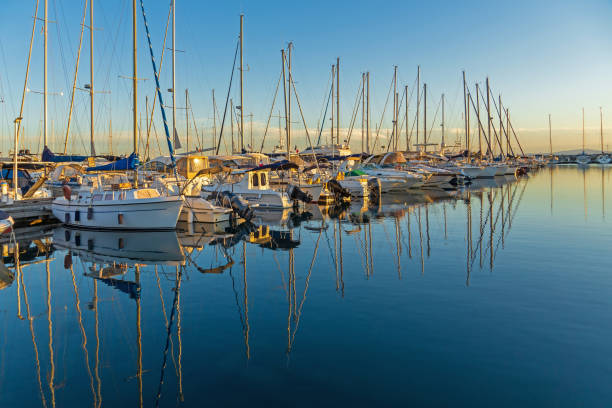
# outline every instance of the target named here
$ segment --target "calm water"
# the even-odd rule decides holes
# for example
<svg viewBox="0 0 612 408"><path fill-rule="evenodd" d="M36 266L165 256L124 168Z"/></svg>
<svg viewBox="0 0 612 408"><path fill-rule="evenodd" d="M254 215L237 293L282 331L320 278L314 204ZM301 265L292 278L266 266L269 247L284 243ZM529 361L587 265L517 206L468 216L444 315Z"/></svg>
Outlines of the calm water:
<svg viewBox="0 0 612 408"><path fill-rule="evenodd" d="M497 180L460 192L385 197L381 206L368 208L360 203L324 214L317 208L307 208L308 214L272 213L261 216L268 227L242 229L234 236L220 231L134 234L81 232L59 228L31 241L21 241L20 267L12 284L0 291L0 407L173 406L511 406L609 406L612 401L612 276L611 263L612 169L593 166L585 170L570 166L547 168L518 181ZM5 252L4 262L13 272L14 258Z"/></svg>

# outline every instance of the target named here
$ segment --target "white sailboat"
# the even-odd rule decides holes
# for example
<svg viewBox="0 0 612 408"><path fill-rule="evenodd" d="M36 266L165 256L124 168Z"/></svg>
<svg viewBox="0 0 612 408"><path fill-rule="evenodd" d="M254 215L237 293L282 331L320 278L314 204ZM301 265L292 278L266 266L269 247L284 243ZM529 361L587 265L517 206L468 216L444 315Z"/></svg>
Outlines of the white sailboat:
<svg viewBox="0 0 612 408"><path fill-rule="evenodd" d="M86 191L83 187L74 195L67 185L64 189L64 196L56 198L52 204L52 211L55 217L67 225L88 228L111 229L139 229L143 230L166 229L174 229L183 205L183 199L179 196L162 197L157 190L149 188L133 188L124 174L99 174L98 178L97 187L93 187Z"/></svg>

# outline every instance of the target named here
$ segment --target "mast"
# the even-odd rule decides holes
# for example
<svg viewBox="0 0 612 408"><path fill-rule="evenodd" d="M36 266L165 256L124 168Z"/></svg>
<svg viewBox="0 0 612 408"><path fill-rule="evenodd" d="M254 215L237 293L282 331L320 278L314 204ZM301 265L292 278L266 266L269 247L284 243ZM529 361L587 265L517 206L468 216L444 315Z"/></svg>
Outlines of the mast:
<svg viewBox="0 0 612 408"><path fill-rule="evenodd" d="M216 109L215 92L213 88L212 91L213 111L213 145L212 143L213 148L216 148Z"/></svg>
<svg viewBox="0 0 612 408"><path fill-rule="evenodd" d="M410 151L409 139L408 122L409 101L408 88L407 84L405 87L405 96L406 100L405 109L405 123L406 149L408 151Z"/></svg>
<svg viewBox="0 0 612 408"><path fill-rule="evenodd" d="M488 140L491 141L491 124L490 103L490 92L489 79L487 76L486 80L487 102L487 117L488 133L487 131ZM489 150L489 154L491 161L493 158L493 152L491 147Z"/></svg>
<svg viewBox="0 0 612 408"><path fill-rule="evenodd" d="M370 73L368 72L366 74L367 86L367 90L366 117L366 144L367 152L369 155L370 151L370 125L369 121L370 117L370 80L369 82L370 77Z"/></svg>
<svg viewBox="0 0 612 408"><path fill-rule="evenodd" d="M584 112L584 108L582 108L582 153L584 156L585 152L585 125Z"/></svg>
<svg viewBox="0 0 612 408"><path fill-rule="evenodd" d="M361 136L361 153L365 152L364 147L365 137L364 133L365 129L365 73L362 73L362 91L361 95L362 115Z"/></svg>
<svg viewBox="0 0 612 408"><path fill-rule="evenodd" d="M230 99L230 113L231 141L231 155L235 154L234 133L234 116L235 112L234 110L233 99Z"/></svg>
<svg viewBox="0 0 612 408"><path fill-rule="evenodd" d="M335 69L335 65L332 64L331 71L332 69L331 75L332 73L331 90L332 99L331 108L331 112L330 116L331 120L331 136L332 154L333 156L334 134L334 113L335 109L334 102L335 80L335 76L336 74Z"/></svg>
<svg viewBox="0 0 612 408"><path fill-rule="evenodd" d="M336 141L339 147L341 145L340 138L340 80L340 59L341 58L337 57L336 72ZM336 150L332 147L332 152Z"/></svg>
<svg viewBox="0 0 612 408"><path fill-rule="evenodd" d="M244 110L243 89L243 40L243 28L244 14L241 14L240 17L240 138L241 152L244 151L244 119L243 114Z"/></svg>
<svg viewBox="0 0 612 408"><path fill-rule="evenodd" d="M189 114L188 103L188 89L186 89L185 92L185 103L186 123L186 151L189 152L189 119L188 112Z"/></svg>
<svg viewBox="0 0 612 408"><path fill-rule="evenodd" d="M172 4L172 118L173 136L174 140L178 139L176 127L176 78L175 74L176 68L176 47L175 12L175 6L176 0L171 0ZM177 147L175 144L175 150Z"/></svg>
<svg viewBox="0 0 612 408"><path fill-rule="evenodd" d="M393 81L394 85L393 98L393 131L392 129L393 135L393 142L394 150L397 150L397 141L398 137L397 130L398 109L397 102L398 104L397 95L397 66L394 66L394 77Z"/></svg>
<svg viewBox="0 0 612 408"><path fill-rule="evenodd" d="M548 117L549 133L549 137L550 153L551 157L553 156L552 139L551 122L551 114L549 114Z"/></svg>
<svg viewBox="0 0 612 408"><path fill-rule="evenodd" d="M138 114L137 91L137 0L132 0L133 11L132 26L133 54L133 149L134 153L138 154L138 120L137 116ZM138 184L137 172L134 170L134 187L137 188Z"/></svg>
<svg viewBox="0 0 612 408"><path fill-rule="evenodd" d="M465 71L462 72L463 80L464 104L464 112L465 132L466 148L468 156L468 159L471 160L469 149L469 143L468 122L468 109L467 111L468 103L466 89Z"/></svg>
<svg viewBox="0 0 612 408"><path fill-rule="evenodd" d="M288 117L287 90L287 86L285 70L285 50L283 49L281 50L282 68L283 85L284 99L285 117L285 121L287 141L287 161L290 157L290 141L289 124Z"/></svg>
<svg viewBox="0 0 612 408"><path fill-rule="evenodd" d="M427 123L426 125L427 119L426 111L427 103L427 87L426 83L424 83L423 88L423 104L424 102L423 111L423 137L424 151L427 152Z"/></svg>
<svg viewBox="0 0 612 408"><path fill-rule="evenodd" d="M507 157L510 151L510 149L507 131L508 130L504 131L503 118L501 114L503 111L501 96L501 94L500 93L498 97L499 105L499 127L500 139L503 133L505 133L506 139L506 152L504 156L502 151L503 156Z"/></svg>
<svg viewBox="0 0 612 408"><path fill-rule="evenodd" d="M417 91L416 112L416 143L418 147L419 141L419 120L420 98L420 65L418 65L417 68L417 80L416 87Z"/></svg>
<svg viewBox="0 0 612 408"><path fill-rule="evenodd" d="M43 120L44 123L43 128L43 146L47 146L47 124L48 120L47 97L47 80L48 52L47 48L48 42L48 30L47 26L48 22L48 0L45 0L44 7L44 31L43 29L44 37L44 76L43 80L44 84L43 97L43 107L44 111Z"/></svg>
<svg viewBox="0 0 612 408"><path fill-rule="evenodd" d="M477 109L478 125L478 133L479 153L479 157L481 161L482 159L482 129L480 119L480 95L479 86L477 82L476 85L476 89Z"/></svg>
<svg viewBox="0 0 612 408"><path fill-rule="evenodd" d="M603 116L602 109L600 106L600 131L601 145L601 149L602 155L604 152L603 133Z"/></svg>
<svg viewBox="0 0 612 408"><path fill-rule="evenodd" d="M442 133L441 138L441 148L442 152L444 152L445 142L445 97L442 93L441 100L442 121L441 128Z"/></svg>
<svg viewBox="0 0 612 408"><path fill-rule="evenodd" d="M93 54L94 46L93 40L94 42L93 33L94 29L93 22L93 16L94 0L90 0L89 26L90 36L90 82L89 86L90 100L90 155L95 157L94 132L94 58Z"/></svg>
<svg viewBox="0 0 612 408"><path fill-rule="evenodd" d="M287 149L288 155L287 160L289 160L289 156L291 149L290 144L291 146L291 95L292 73L292 54L293 44L291 41L288 45L288 59L287 63L288 73L288 78L287 101L287 108L286 113L287 119L286 123L287 139Z"/></svg>

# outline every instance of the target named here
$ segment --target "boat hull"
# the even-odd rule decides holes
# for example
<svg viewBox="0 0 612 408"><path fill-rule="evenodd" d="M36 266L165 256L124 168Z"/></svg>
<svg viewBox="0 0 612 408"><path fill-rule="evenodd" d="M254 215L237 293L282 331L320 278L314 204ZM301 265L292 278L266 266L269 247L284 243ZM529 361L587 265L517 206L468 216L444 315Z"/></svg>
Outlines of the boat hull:
<svg viewBox="0 0 612 408"><path fill-rule="evenodd" d="M53 215L66 225L83 228L126 230L168 230L175 229L183 204L182 197L160 197L130 200L110 200L106 202L96 202L92 205L82 202L69 201L64 197L57 198L53 201L52 210Z"/></svg>

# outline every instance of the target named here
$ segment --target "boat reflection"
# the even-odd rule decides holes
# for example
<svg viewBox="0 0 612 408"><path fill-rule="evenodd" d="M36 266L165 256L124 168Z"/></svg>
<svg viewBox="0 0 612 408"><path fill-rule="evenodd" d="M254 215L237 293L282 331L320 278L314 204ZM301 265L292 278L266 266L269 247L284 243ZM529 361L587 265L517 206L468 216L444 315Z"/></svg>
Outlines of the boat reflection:
<svg viewBox="0 0 612 408"><path fill-rule="evenodd" d="M69 250L71 254L79 257L84 261L102 264L120 264L132 266L137 264L180 265L184 263L185 258L175 231L101 231L85 229L78 229L59 227L53 232L53 241L55 246L62 249ZM109 273L115 273L109 270Z"/></svg>

